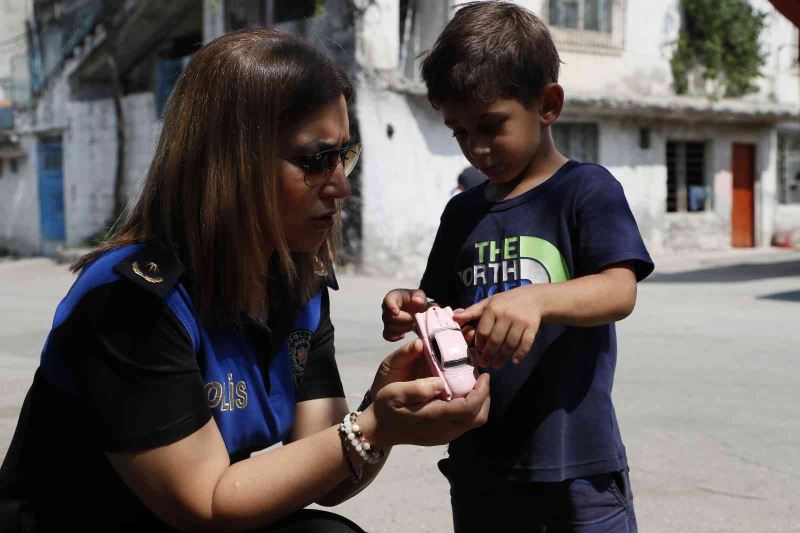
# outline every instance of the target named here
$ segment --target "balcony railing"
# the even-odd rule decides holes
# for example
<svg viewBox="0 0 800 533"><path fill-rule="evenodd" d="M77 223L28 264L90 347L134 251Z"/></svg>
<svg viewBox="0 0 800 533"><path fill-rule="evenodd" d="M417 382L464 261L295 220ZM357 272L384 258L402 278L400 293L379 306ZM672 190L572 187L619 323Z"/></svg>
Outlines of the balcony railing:
<svg viewBox="0 0 800 533"><path fill-rule="evenodd" d="M29 26L29 33L31 84L33 94L38 94L51 75L62 68L63 63L86 36L90 34L99 20L103 7L103 0L76 0L65 7L59 18L55 19L40 27L35 20Z"/></svg>

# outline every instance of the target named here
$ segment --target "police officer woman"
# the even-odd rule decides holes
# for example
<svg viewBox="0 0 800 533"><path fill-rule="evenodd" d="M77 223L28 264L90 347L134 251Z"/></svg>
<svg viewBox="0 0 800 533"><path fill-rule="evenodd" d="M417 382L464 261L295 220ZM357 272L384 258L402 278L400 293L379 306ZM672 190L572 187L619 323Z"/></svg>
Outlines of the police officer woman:
<svg viewBox="0 0 800 533"><path fill-rule="evenodd" d="M441 381L423 377L420 341L399 349L382 361L359 413L348 413L334 355L327 289L336 285L331 272L339 226L339 202L351 194L347 176L362 151L350 134L347 107L352 90L345 74L317 50L284 33L263 29L229 33L206 45L191 58L167 106L160 140L140 198L111 239L74 265L79 276L58 309L0 477L0 496L16 505L17 520L43 531L195 530L358 531L357 525L329 513L300 510L310 503L333 505L357 493L377 473L393 444L442 444L487 420L489 377L483 377L465 400L440 401ZM285 445L251 457L251 453L279 442Z"/></svg>

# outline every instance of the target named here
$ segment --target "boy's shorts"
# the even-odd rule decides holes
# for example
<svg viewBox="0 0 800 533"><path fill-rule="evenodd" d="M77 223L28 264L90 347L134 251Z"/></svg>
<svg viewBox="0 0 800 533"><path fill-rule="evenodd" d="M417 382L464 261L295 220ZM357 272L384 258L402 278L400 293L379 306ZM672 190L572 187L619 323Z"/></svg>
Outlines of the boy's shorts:
<svg viewBox="0 0 800 533"><path fill-rule="evenodd" d="M511 482L502 477L484 473L470 477L468 472L448 472L450 458L439 462L439 469L447 476L451 486L451 501L455 533L497 531L514 532L637 533L637 527L633 504L633 497L627 471L615 472L556 482Z"/></svg>

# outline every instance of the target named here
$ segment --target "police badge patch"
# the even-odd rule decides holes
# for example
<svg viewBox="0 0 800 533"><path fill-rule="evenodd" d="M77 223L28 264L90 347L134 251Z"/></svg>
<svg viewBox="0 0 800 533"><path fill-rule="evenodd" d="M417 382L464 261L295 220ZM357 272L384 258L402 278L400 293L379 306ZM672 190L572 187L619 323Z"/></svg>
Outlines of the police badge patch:
<svg viewBox="0 0 800 533"><path fill-rule="evenodd" d="M310 348L310 344L312 333L310 330L302 329L294 332L287 338L288 350L292 366L294 381L297 390L302 384L305 369Z"/></svg>

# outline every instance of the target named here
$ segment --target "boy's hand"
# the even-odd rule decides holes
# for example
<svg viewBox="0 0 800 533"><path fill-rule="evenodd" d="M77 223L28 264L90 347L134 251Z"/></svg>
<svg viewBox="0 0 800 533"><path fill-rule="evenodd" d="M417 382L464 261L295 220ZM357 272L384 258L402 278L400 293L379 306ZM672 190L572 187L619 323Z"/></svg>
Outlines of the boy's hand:
<svg viewBox="0 0 800 533"><path fill-rule="evenodd" d="M406 333L414 329L414 314L425 311L428 307L426 294L421 290L403 289L394 289L386 294L382 303L382 319L384 324L383 337L388 341L393 342L402 339Z"/></svg>
<svg viewBox="0 0 800 533"><path fill-rule="evenodd" d="M465 309L456 310L453 318L460 326L480 318L474 332L474 346L468 350L473 363L485 368L489 367L498 368L504 365L509 358L516 364L526 357L532 346L540 325L542 314L536 301L531 294L534 286L526 286L495 294Z"/></svg>

